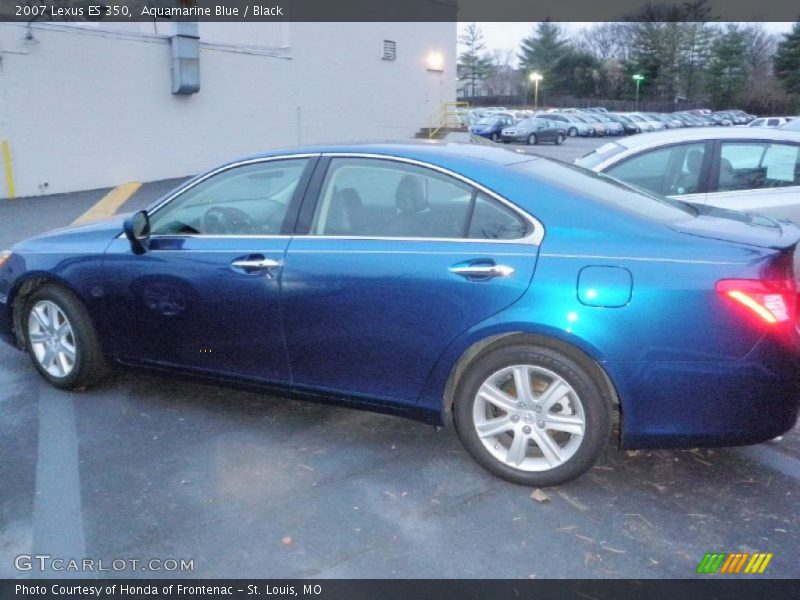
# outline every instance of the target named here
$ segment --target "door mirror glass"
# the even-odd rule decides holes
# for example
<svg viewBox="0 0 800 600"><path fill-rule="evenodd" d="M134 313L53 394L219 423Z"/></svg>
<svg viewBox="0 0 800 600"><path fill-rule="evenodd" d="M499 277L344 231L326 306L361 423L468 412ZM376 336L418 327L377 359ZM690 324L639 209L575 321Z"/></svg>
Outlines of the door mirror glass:
<svg viewBox="0 0 800 600"><path fill-rule="evenodd" d="M132 251L136 254L140 254L145 253L149 245L150 233L150 222L147 212L142 210L135 213L126 219L124 223L124 232L131 244Z"/></svg>

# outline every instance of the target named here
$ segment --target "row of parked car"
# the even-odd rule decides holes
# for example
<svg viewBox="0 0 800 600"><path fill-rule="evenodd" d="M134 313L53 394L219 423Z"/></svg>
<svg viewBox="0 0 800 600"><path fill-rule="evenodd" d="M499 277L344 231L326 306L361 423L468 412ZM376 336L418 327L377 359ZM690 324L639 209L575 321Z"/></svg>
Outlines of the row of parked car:
<svg viewBox="0 0 800 600"><path fill-rule="evenodd" d="M525 142L531 144L548 141L560 144L568 137L587 137L618 136L690 127L731 126L777 127L789 121L793 117L780 117L760 118L737 109L713 112L706 109L679 111L670 113L636 112L610 112L603 108L582 108L552 109L536 112L528 110L513 111L500 107L490 107L462 113L460 119L467 119L470 133L491 139L496 142Z"/></svg>

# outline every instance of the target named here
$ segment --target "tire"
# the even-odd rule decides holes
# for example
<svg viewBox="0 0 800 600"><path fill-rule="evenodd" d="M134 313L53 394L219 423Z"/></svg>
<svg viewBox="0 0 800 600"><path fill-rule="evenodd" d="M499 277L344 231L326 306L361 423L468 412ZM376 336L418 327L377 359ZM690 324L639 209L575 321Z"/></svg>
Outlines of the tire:
<svg viewBox="0 0 800 600"><path fill-rule="evenodd" d="M534 145L538 144L538 141L536 135L532 133L528 137L526 141L528 145Z"/></svg>
<svg viewBox="0 0 800 600"><path fill-rule="evenodd" d="M602 392L602 384L566 354L544 345L509 345L490 352L470 365L458 385L454 406L454 421L458 436L466 451L484 468L498 477L517 484L540 487L559 485L578 477L593 465L608 442L612 423L610 402ZM521 369L528 373L534 411L519 408L516 386L517 376L509 373ZM494 402L487 402L485 390L498 390L509 383L512 387L500 392L500 402L511 402L509 411L496 406L497 395L493 394ZM542 441L543 446L550 448L548 458L538 445L545 435L556 447ZM544 419L562 430L548 429ZM483 438L477 432L480 425L485 431ZM567 434L566 428L577 430ZM520 445L514 445L519 435Z"/></svg>
<svg viewBox="0 0 800 600"><path fill-rule="evenodd" d="M32 293L23 307L22 323L26 348L37 370L53 386L63 389L82 389L100 380L108 371L108 365L103 355L95 329L84 306L74 294L60 286L48 284ZM56 333L50 324L53 318L61 333Z"/></svg>
<svg viewBox="0 0 800 600"><path fill-rule="evenodd" d="M495 143L497 143L499 139L499 135L497 133L493 133L491 136L491 140Z"/></svg>
<svg viewBox="0 0 800 600"><path fill-rule="evenodd" d="M556 136L555 143L556 145L560 145L564 143L565 138L564 134L560 133Z"/></svg>
<svg viewBox="0 0 800 600"><path fill-rule="evenodd" d="M576 137L578 134L577 128L573 127L571 127L570 129L569 127L568 133L569 137Z"/></svg>

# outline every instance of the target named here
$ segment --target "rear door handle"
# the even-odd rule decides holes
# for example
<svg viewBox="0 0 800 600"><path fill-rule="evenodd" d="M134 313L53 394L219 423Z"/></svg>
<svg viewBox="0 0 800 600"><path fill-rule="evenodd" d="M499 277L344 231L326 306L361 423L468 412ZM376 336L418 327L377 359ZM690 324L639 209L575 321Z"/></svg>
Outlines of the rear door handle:
<svg viewBox="0 0 800 600"><path fill-rule="evenodd" d="M466 265L458 265L449 268L450 272L469 279L490 279L496 277L507 277L514 273L514 268L505 265L487 264L470 264Z"/></svg>
<svg viewBox="0 0 800 600"><path fill-rule="evenodd" d="M253 271L268 270L280 267L281 266L281 262L262 257L255 256L247 258L234 260L231 264L232 267L250 272Z"/></svg>

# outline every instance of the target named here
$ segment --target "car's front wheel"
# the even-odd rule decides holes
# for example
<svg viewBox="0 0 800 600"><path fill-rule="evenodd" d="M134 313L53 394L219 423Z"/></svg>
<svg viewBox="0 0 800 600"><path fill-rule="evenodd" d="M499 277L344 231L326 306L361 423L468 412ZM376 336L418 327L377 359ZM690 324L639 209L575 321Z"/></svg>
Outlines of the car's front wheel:
<svg viewBox="0 0 800 600"><path fill-rule="evenodd" d="M565 137L563 133L559 133L556 138L555 140L555 144L558 145L560 145L564 143Z"/></svg>
<svg viewBox="0 0 800 600"><path fill-rule="evenodd" d="M454 407L454 419L458 435L465 448L477 462L492 473L511 482L533 486L559 485L580 475L592 466L608 441L611 425L611 406L601 391L602 384L568 355L547 346L505 346L479 359L466 372L459 385Z"/></svg>
<svg viewBox="0 0 800 600"><path fill-rule="evenodd" d="M537 138L535 134L530 134L527 139L527 144L530 145L536 145L538 142Z"/></svg>
<svg viewBox="0 0 800 600"><path fill-rule="evenodd" d="M571 137L575 137L578 135L578 131L577 128L573 127L570 127L568 131L568 135Z"/></svg>
<svg viewBox="0 0 800 600"><path fill-rule="evenodd" d="M94 327L83 305L76 296L64 288L54 285L46 285L36 291L27 299L22 320L27 349L37 370L54 386L65 389L78 389L94 383L106 373L107 368Z"/></svg>

